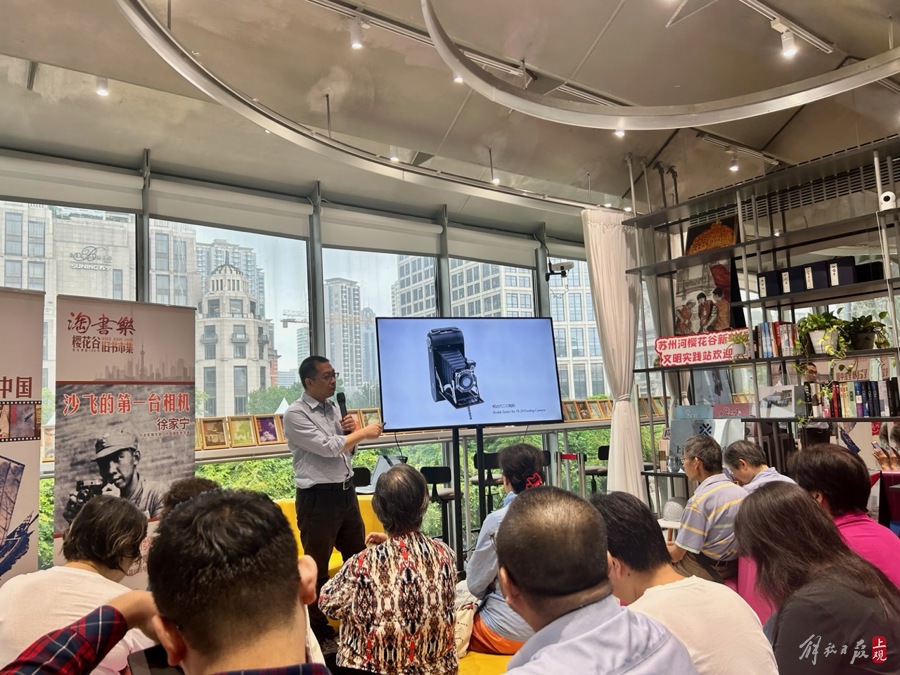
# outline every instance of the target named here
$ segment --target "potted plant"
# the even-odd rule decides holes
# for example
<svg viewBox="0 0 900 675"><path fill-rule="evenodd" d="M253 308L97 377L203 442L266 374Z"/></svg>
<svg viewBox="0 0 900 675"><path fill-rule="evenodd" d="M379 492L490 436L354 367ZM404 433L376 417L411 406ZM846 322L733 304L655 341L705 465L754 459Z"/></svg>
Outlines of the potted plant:
<svg viewBox="0 0 900 675"><path fill-rule="evenodd" d="M745 358L747 347L749 343L749 330L739 330L731 333L728 337L728 342L731 346L731 354L733 359Z"/></svg>
<svg viewBox="0 0 900 675"><path fill-rule="evenodd" d="M799 346L805 355L816 354L825 354L835 358L844 358L849 347L849 342L843 328L847 322L828 309L820 314L812 313L800 319L797 323L797 327Z"/></svg>
<svg viewBox="0 0 900 675"><path fill-rule="evenodd" d="M878 313L877 318L870 314L853 317L844 325L843 330L847 340L853 349L864 350L877 348L881 349L891 346L887 331L887 326L883 321L887 316L887 311Z"/></svg>

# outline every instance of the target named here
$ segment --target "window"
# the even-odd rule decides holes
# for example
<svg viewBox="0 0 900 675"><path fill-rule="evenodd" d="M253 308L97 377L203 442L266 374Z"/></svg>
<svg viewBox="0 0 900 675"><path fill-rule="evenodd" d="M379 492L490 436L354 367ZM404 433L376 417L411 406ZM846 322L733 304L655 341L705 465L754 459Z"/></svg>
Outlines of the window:
<svg viewBox="0 0 900 675"><path fill-rule="evenodd" d="M43 291L45 288L45 262L28 261L28 289Z"/></svg>
<svg viewBox="0 0 900 675"><path fill-rule="evenodd" d="M22 233L23 213L14 211L6 211L5 216L5 255L10 256L22 256Z"/></svg>
<svg viewBox="0 0 900 675"><path fill-rule="evenodd" d="M580 327L575 327L570 330L571 348L571 357L585 357L584 340L584 330Z"/></svg>
<svg viewBox="0 0 900 675"><path fill-rule="evenodd" d="M230 299L229 304L230 317L242 318L243 314L243 301L240 299Z"/></svg>
<svg viewBox="0 0 900 675"><path fill-rule="evenodd" d="M598 329L591 326L588 330L588 355L591 357L598 357L602 356L600 347Z"/></svg>
<svg viewBox="0 0 900 675"><path fill-rule="evenodd" d="M169 289L169 276L165 274L156 274L156 297L155 302L163 304L169 304L170 300Z"/></svg>
<svg viewBox="0 0 900 675"><path fill-rule="evenodd" d="M45 257L45 220L29 219L28 232L28 257Z"/></svg>
<svg viewBox="0 0 900 675"><path fill-rule="evenodd" d="M204 360L216 360L216 343L210 344L204 344Z"/></svg>
<svg viewBox="0 0 900 675"><path fill-rule="evenodd" d="M552 319L556 322L565 321L564 296L551 293L550 296L550 311Z"/></svg>
<svg viewBox="0 0 900 675"><path fill-rule="evenodd" d="M216 387L217 381L216 367L204 367L203 372L203 391L206 397L205 404L205 412L206 416L216 416L217 412L216 405Z"/></svg>
<svg viewBox="0 0 900 675"><path fill-rule="evenodd" d="M518 279L516 275L512 274L507 274L505 277L505 285L510 287L514 287L518 286Z"/></svg>
<svg viewBox="0 0 900 675"><path fill-rule="evenodd" d="M174 289L174 304L184 306L188 306L188 280L187 276L181 275L173 275Z"/></svg>
<svg viewBox="0 0 900 675"><path fill-rule="evenodd" d="M581 293L569 293L569 321L582 321L582 297Z"/></svg>
<svg viewBox="0 0 900 675"><path fill-rule="evenodd" d="M532 297L531 295L519 294L519 306L523 308L531 308Z"/></svg>
<svg viewBox="0 0 900 675"><path fill-rule="evenodd" d="M605 375L602 362L599 363L595 362L590 364L591 380L591 395L600 395L606 393L605 384Z"/></svg>
<svg viewBox="0 0 900 675"><path fill-rule="evenodd" d="M119 269L112 269L112 298L120 300L123 299L124 284L123 279L123 270Z"/></svg>
<svg viewBox="0 0 900 675"><path fill-rule="evenodd" d="M564 399L568 399L572 398L569 386L569 375L568 366L565 364L559 364L559 377L561 396Z"/></svg>
<svg viewBox="0 0 900 675"><path fill-rule="evenodd" d="M260 389L265 389L267 386L267 368L264 366L260 366Z"/></svg>
<svg viewBox="0 0 900 675"><path fill-rule="evenodd" d="M169 238L168 234L162 233L156 233L154 237L154 269L158 272L169 272Z"/></svg>
<svg viewBox="0 0 900 675"><path fill-rule="evenodd" d="M567 351L566 332L566 328L554 328L554 338L557 357L567 357L568 353Z"/></svg>
<svg viewBox="0 0 900 675"><path fill-rule="evenodd" d="M22 288L22 260L11 260L7 259L5 263L4 282L4 286L11 288Z"/></svg>
<svg viewBox="0 0 900 675"><path fill-rule="evenodd" d="M235 414L245 414L247 411L248 385L247 378L247 366L234 366L234 408Z"/></svg>
<svg viewBox="0 0 900 675"><path fill-rule="evenodd" d="M212 299L207 301L207 312L209 317L220 317L220 300L216 299Z"/></svg>
<svg viewBox="0 0 900 675"><path fill-rule="evenodd" d="M246 359L246 345L241 343L235 343L234 346L234 350L233 357L236 359Z"/></svg>
<svg viewBox="0 0 900 675"><path fill-rule="evenodd" d="M571 261L574 262L574 266L568 273L567 277L570 287L578 287L582 285L582 271L586 269L586 263L582 261Z"/></svg>
<svg viewBox="0 0 900 675"><path fill-rule="evenodd" d="M518 294L509 292L506 295L506 303L508 308L517 308L519 305L519 298Z"/></svg>
<svg viewBox="0 0 900 675"><path fill-rule="evenodd" d="M584 399L588 396L587 392L586 369L585 364L573 364L573 380L574 398L579 399Z"/></svg>
<svg viewBox="0 0 900 675"><path fill-rule="evenodd" d="M177 238L173 240L173 271L177 273L186 274L188 270L187 255L187 246L188 242L184 239Z"/></svg>

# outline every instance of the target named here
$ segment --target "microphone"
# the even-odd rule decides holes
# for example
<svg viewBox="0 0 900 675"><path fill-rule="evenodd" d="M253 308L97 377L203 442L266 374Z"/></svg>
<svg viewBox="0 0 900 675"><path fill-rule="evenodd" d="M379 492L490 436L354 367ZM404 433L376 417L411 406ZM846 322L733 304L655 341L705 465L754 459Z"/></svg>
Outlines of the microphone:
<svg viewBox="0 0 900 675"><path fill-rule="evenodd" d="M342 419L347 416L346 397L344 392L338 392L336 396L336 400L339 407ZM344 430L344 435L349 435L350 432Z"/></svg>

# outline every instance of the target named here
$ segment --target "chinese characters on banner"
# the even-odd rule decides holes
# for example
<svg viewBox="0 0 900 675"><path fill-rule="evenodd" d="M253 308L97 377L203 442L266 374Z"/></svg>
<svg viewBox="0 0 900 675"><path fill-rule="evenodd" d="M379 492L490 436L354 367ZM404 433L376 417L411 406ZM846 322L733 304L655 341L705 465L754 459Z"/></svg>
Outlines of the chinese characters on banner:
<svg viewBox="0 0 900 675"><path fill-rule="evenodd" d="M57 365L54 512L54 533L61 534L86 500L101 493L120 496L133 502L152 521L160 515L162 498L172 480L194 475L194 413L195 309L128 302L59 296L57 302ZM139 588L143 582L142 570L132 570L125 582Z"/></svg>
<svg viewBox="0 0 900 675"><path fill-rule="evenodd" d="M655 342L655 350L658 356L658 367L675 367L694 364L712 363L732 360L733 355L732 350L731 336L739 334L746 334L748 329L724 331L685 336L658 337Z"/></svg>
<svg viewBox="0 0 900 675"><path fill-rule="evenodd" d="M44 293L0 289L0 312L6 320L2 322L3 349L0 353L0 585L16 574L36 571L38 567L38 534L41 410L42 344Z"/></svg>

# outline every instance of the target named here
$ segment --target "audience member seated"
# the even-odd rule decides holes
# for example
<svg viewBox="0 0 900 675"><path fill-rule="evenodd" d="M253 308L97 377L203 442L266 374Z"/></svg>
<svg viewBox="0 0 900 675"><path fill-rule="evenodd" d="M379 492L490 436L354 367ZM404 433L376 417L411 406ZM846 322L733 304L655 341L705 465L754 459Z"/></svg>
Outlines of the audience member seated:
<svg viewBox="0 0 900 675"><path fill-rule="evenodd" d="M131 627L155 633L167 653L169 664L180 666L187 675L255 673L259 675L329 675L325 666L304 664L306 623L303 604L315 600L316 567L309 555L300 558L292 530L280 509L266 496L255 492L222 490L203 493L174 509L159 527L149 554L148 573L153 592L133 591L110 601L81 619L36 641L15 661L0 670L0 674L89 673Z"/></svg>
<svg viewBox="0 0 900 675"><path fill-rule="evenodd" d="M900 539L888 528L884 527L868 516L867 508L871 487L869 472L862 459L839 446L830 444L822 444L796 454L789 464L790 471L799 485L810 493L832 518L846 544L854 551L880 569L895 585L900 586Z"/></svg>
<svg viewBox="0 0 900 675"><path fill-rule="evenodd" d="M763 484L774 481L794 482L793 480L767 465L765 453L757 444L750 441L743 440L732 443L723 451L723 465L731 474L735 481L750 494Z"/></svg>
<svg viewBox="0 0 900 675"><path fill-rule="evenodd" d="M365 542L371 547L349 558L334 577L321 589L318 606L327 616L341 620L337 662L339 666L359 672L449 675L457 672L458 663L454 640L456 571L454 554L448 546L423 534L420 529L429 501L428 485L423 475L408 464L398 464L379 476L371 505L387 533L371 533Z"/></svg>
<svg viewBox="0 0 900 675"><path fill-rule="evenodd" d="M162 509L159 517L161 521L177 506L200 494L221 488L220 484L215 481L201 477L195 476L181 479L172 482L162 499Z"/></svg>
<svg viewBox="0 0 900 675"><path fill-rule="evenodd" d="M752 558L758 566L757 579L758 588L780 608L772 619L774 652L781 675L836 673L900 673L900 661L893 645L900 644L900 592L881 571L848 548L831 519L801 487L782 482L774 482L761 487L743 502L735 524L736 536L742 553Z"/></svg>
<svg viewBox="0 0 900 675"><path fill-rule="evenodd" d="M77 619L98 606L128 590L120 583L134 561L140 558L140 543L146 534L147 524L145 515L127 499L100 494L84 504L64 534L62 551L66 561L64 565L10 578L0 589L0 663L8 663L37 638L48 631ZM154 643L136 632L130 632L96 667L95 672L102 674L117 674L126 667L128 654L149 647Z"/></svg>
<svg viewBox="0 0 900 675"><path fill-rule="evenodd" d="M526 489L543 485L543 457L540 450L530 444L516 444L501 449L498 458L506 497L502 508L489 514L484 521L474 550L471 554L466 567L466 581L469 591L482 601L474 620L470 650L483 653L513 655L533 633L524 619L508 606L500 589L498 578L499 569L494 538L512 500Z"/></svg>
<svg viewBox="0 0 900 675"><path fill-rule="evenodd" d="M654 620L626 609L613 596L607 572L606 528L598 511L578 496L557 488L543 487L522 493L512 503L495 537L502 590L509 603L536 632L508 663L508 672L544 674L627 673L631 675L690 674L697 672L685 647L666 629Z"/></svg>
<svg viewBox="0 0 900 675"><path fill-rule="evenodd" d="M677 570L686 576L696 576L720 583L737 575L738 552L734 539L733 523L742 501L747 494L745 490L731 482L722 472L722 453L719 445L711 436L693 436L686 441L684 451L684 471L689 478L700 483L684 510L678 534L674 543L667 544L671 558Z"/></svg>
<svg viewBox="0 0 900 675"><path fill-rule="evenodd" d="M645 504L632 495L620 491L607 494L593 494L590 500L602 516L607 530L609 574L614 595L627 604L629 609L657 620L672 632L687 648L699 673L703 675L778 675L773 652L763 633L759 619L749 605L733 591L722 584L695 577L684 577L674 569L656 518ZM740 648L723 650L722 645L740 635Z"/></svg>

